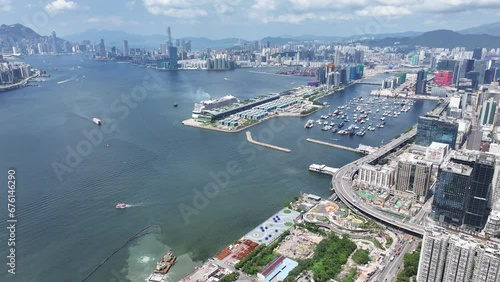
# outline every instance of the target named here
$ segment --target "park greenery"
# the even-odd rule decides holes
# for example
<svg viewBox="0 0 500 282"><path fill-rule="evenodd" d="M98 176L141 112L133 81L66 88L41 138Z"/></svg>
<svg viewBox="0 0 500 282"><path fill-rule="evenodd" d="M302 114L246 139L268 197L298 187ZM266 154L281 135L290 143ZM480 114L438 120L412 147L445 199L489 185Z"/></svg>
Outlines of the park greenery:
<svg viewBox="0 0 500 282"><path fill-rule="evenodd" d="M356 280L357 274L357 268L355 267L350 269L348 274L347 275L343 280L342 278L342 282L354 282Z"/></svg>
<svg viewBox="0 0 500 282"><path fill-rule="evenodd" d="M245 120L241 126L243 127L251 125L257 122L257 120L254 120L249 119Z"/></svg>
<svg viewBox="0 0 500 282"><path fill-rule="evenodd" d="M230 274L226 275L219 280L219 282L230 282L234 281L239 277L239 273L237 272L233 272Z"/></svg>
<svg viewBox="0 0 500 282"><path fill-rule="evenodd" d="M303 115L306 115L314 112L320 109L321 108L316 107L312 107L306 110L301 111L302 116Z"/></svg>
<svg viewBox="0 0 500 282"><path fill-rule="evenodd" d="M374 221L370 219L365 218L365 221L361 224L359 226L360 228L367 229L382 229L382 225L381 227L379 224Z"/></svg>
<svg viewBox="0 0 500 282"><path fill-rule="evenodd" d="M397 276L396 282L406 282L415 281L416 279L417 272L421 245L419 245L416 250L412 253L408 253L404 255L404 267L403 271L399 272Z"/></svg>
<svg viewBox="0 0 500 282"><path fill-rule="evenodd" d="M374 243L375 247L381 250L385 249L384 248L380 242L375 238L370 238L369 240Z"/></svg>
<svg viewBox="0 0 500 282"><path fill-rule="evenodd" d="M304 223L299 223L295 225L301 228L304 228L311 232L319 235L326 236L327 234L321 227L315 224L308 222L302 222Z"/></svg>
<svg viewBox="0 0 500 282"><path fill-rule="evenodd" d="M367 264L370 260L368 251L364 249L358 249L352 256L352 260L356 263L360 265L362 265Z"/></svg>
<svg viewBox="0 0 500 282"><path fill-rule="evenodd" d="M392 245L393 241L392 237L387 235L385 235L386 240L385 247L387 249Z"/></svg>
<svg viewBox="0 0 500 282"><path fill-rule="evenodd" d="M321 282L325 282L335 278L341 271L343 266L347 261L349 257L356 248L356 244L350 240L347 236L339 237L334 234L330 234L329 236L318 244L315 250L314 256L310 259L300 260L298 266L293 269L284 281L285 282L290 282L295 281L295 279L299 274L308 270L312 270L314 281Z"/></svg>
<svg viewBox="0 0 500 282"><path fill-rule="evenodd" d="M274 259L277 255L274 250L284 238L290 235L290 231L285 231L276 241L269 245L260 244L257 248L244 258L235 265L235 269L240 269L244 272L250 275L255 275L262 267L266 265Z"/></svg>
<svg viewBox="0 0 500 282"><path fill-rule="evenodd" d="M290 201L284 202L283 205L285 207L290 207L291 204L297 202L299 199L299 197L295 196L297 197L292 198L292 200Z"/></svg>
<svg viewBox="0 0 500 282"><path fill-rule="evenodd" d="M390 160L386 158L382 159L381 159L376 163L379 165L385 165L385 164L389 163Z"/></svg>

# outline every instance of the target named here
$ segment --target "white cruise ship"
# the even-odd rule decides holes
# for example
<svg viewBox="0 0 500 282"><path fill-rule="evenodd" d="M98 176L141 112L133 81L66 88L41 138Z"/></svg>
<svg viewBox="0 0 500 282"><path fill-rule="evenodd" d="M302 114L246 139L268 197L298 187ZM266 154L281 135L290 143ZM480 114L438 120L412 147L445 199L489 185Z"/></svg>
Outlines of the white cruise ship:
<svg viewBox="0 0 500 282"><path fill-rule="evenodd" d="M197 118L202 114L204 110L208 110L217 108L225 106L230 104L239 102L239 100L235 97L231 95L227 95L217 100L215 100L211 99L199 102L200 103L195 103L192 116L193 118Z"/></svg>

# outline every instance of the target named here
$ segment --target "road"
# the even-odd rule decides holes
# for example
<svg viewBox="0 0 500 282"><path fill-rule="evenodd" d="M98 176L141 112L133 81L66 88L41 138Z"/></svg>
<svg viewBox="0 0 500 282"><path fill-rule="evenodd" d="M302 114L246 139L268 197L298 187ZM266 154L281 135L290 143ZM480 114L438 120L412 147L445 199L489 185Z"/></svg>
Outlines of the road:
<svg viewBox="0 0 500 282"><path fill-rule="evenodd" d="M355 210L358 210L384 223L401 229L413 235L416 235L422 237L424 233L424 228L423 226L412 221L402 222L398 218L389 215L375 208L371 205L363 201L352 189L352 179L353 175L359 168L362 164L369 163L387 153L412 137L416 135L416 126L413 129L388 143L382 146L375 152L342 167L338 171L332 178L332 186L339 197L346 205Z"/></svg>
<svg viewBox="0 0 500 282"><path fill-rule="evenodd" d="M402 247L403 248L399 251L390 255L394 257L393 261L390 261L390 256L386 266L379 276L380 277L378 281L395 281L398 271L403 268L404 254L405 254L415 249L416 245L415 241L410 241Z"/></svg>

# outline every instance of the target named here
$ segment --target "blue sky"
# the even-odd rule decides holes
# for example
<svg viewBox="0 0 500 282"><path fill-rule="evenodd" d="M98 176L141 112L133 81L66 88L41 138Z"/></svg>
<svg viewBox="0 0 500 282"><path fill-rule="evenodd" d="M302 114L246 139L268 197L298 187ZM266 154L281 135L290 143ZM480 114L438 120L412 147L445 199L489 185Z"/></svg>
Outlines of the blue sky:
<svg viewBox="0 0 500 282"><path fill-rule="evenodd" d="M47 35L54 29L60 37L90 29L120 30L138 34L146 34L165 33L166 27L171 25L173 37L203 36L215 39L219 38L232 37L253 40L267 36L300 35L308 34L345 36L375 33L388 33L412 30L424 31L442 28L456 30L500 20L500 0L210 0L33 0L0 0L0 23L7 24L20 23L30 27L42 34Z"/></svg>

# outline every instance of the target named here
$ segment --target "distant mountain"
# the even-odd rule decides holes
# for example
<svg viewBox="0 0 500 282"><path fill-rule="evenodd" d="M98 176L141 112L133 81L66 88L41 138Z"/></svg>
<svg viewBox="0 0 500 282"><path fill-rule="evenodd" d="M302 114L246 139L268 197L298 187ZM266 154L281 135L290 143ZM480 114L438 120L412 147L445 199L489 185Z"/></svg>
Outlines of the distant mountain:
<svg viewBox="0 0 500 282"><path fill-rule="evenodd" d="M31 29L21 24L16 24L8 25L2 24L0 27L0 50L5 49L9 50L13 46L20 42L29 42L34 43L42 41L48 41L50 36L43 36L37 33ZM60 44L63 40L61 38L57 38L57 40Z"/></svg>
<svg viewBox="0 0 500 282"><path fill-rule="evenodd" d="M415 37L423 34L425 32L410 31L406 31L408 32L391 33L377 34L373 34L355 35L343 38L343 41L353 40L362 39L383 39L389 37L393 38L410 37Z"/></svg>
<svg viewBox="0 0 500 282"><path fill-rule="evenodd" d="M500 36L494 36L482 34L462 34L449 30L436 30L434 31L426 32L418 36L412 37L404 37L400 38L396 37L389 37L382 39L369 41L368 44L376 46L384 46L405 45L410 47L417 46L423 46L439 48L439 47L443 48L464 47L470 50L477 47L494 48L498 48L500 45Z"/></svg>
<svg viewBox="0 0 500 282"><path fill-rule="evenodd" d="M496 22L494 23L486 24L475 27L468 28L460 31L456 31L462 34L485 34L495 36L500 36L500 22Z"/></svg>
<svg viewBox="0 0 500 282"><path fill-rule="evenodd" d="M13 45L16 43L26 39L28 40L33 39L38 39L43 37L31 29L20 24L7 25L3 24L0 27L0 45Z"/></svg>

